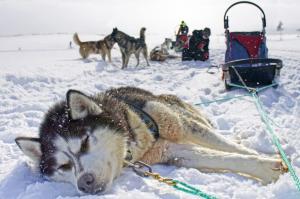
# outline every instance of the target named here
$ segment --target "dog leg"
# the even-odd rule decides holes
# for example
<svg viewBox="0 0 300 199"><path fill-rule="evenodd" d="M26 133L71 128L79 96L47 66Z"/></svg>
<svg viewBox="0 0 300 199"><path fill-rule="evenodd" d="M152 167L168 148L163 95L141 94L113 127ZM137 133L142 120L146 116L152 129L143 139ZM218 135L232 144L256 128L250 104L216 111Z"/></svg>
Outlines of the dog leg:
<svg viewBox="0 0 300 199"><path fill-rule="evenodd" d="M111 50L109 49L108 48L107 53L109 62L112 62L111 57Z"/></svg>
<svg viewBox="0 0 300 199"><path fill-rule="evenodd" d="M136 56L137 61L136 68L139 64L139 60L140 62L139 57L139 52L137 53L135 53L135 58Z"/></svg>
<svg viewBox="0 0 300 199"><path fill-rule="evenodd" d="M147 47L146 45L143 49L143 52L142 52L145 59L147 63L147 66L151 66L150 65L148 61L148 52Z"/></svg>
<svg viewBox="0 0 300 199"><path fill-rule="evenodd" d="M125 67L125 54L122 50L121 52L122 56L122 69L126 68Z"/></svg>
<svg viewBox="0 0 300 199"><path fill-rule="evenodd" d="M216 150L217 150L236 153L254 155L258 155L258 153L257 152L242 145L235 143L232 141L227 139L223 136L217 133L216 133L215 129L209 128L195 120L192 120L183 118L183 129L185 136L184 136L187 141L192 142L196 144Z"/></svg>
<svg viewBox="0 0 300 199"><path fill-rule="evenodd" d="M201 171L218 172L224 172L228 171L240 174L244 174L259 180L264 184L267 184L277 180L282 173L287 172L287 168L285 167L280 159L269 158L251 155L246 155L231 153L216 151L212 150L191 145L179 144L173 143L169 143L167 148L165 150L164 157L163 157L166 162L173 164L177 166L182 167L195 168Z"/></svg>
<svg viewBox="0 0 300 199"><path fill-rule="evenodd" d="M82 58L85 59L87 58L87 54L84 48L80 48L79 51Z"/></svg>
<svg viewBox="0 0 300 199"><path fill-rule="evenodd" d="M106 61L106 53L103 51L101 51L101 56L103 61Z"/></svg>
<svg viewBox="0 0 300 199"><path fill-rule="evenodd" d="M208 126L207 122L200 122L201 120L197 120L184 114L181 107L176 107L176 105L171 106L167 106L159 102L149 101L144 108L147 113L151 115L158 125L160 130L160 136L171 141L180 143L182 142L189 143L193 143L209 148L222 151L253 155L257 155L258 153L241 145L235 143L216 133L214 129ZM200 113L198 117L204 117Z"/></svg>
<svg viewBox="0 0 300 199"><path fill-rule="evenodd" d="M124 68L127 68L128 66L130 55L126 54L125 55L125 63Z"/></svg>

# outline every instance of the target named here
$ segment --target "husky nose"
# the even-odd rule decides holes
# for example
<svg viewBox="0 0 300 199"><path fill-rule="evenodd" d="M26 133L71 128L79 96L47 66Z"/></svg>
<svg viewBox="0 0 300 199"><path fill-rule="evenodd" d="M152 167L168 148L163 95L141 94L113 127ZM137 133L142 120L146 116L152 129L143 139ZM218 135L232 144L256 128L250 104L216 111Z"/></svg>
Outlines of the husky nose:
<svg viewBox="0 0 300 199"><path fill-rule="evenodd" d="M94 174L89 173L85 173L87 174L84 174L78 179L77 184L79 190L85 193L92 193L94 192L95 184L95 179L93 175Z"/></svg>

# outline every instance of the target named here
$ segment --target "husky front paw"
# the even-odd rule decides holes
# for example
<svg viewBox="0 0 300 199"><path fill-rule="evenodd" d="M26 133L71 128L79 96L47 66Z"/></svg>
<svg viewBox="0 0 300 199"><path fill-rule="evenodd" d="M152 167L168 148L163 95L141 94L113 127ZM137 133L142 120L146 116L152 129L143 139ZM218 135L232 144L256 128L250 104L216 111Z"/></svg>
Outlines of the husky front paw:
<svg viewBox="0 0 300 199"><path fill-rule="evenodd" d="M280 171L282 174L288 172L288 168L286 164L285 164L283 160L280 161L276 163L276 167L272 169L275 171Z"/></svg>
<svg viewBox="0 0 300 199"><path fill-rule="evenodd" d="M269 184L278 180L281 174L288 172L288 168L283 161L284 160L279 159L275 159L275 160L269 162L268 164L264 165L264 169L262 169L263 174L261 178L261 181L263 185Z"/></svg>

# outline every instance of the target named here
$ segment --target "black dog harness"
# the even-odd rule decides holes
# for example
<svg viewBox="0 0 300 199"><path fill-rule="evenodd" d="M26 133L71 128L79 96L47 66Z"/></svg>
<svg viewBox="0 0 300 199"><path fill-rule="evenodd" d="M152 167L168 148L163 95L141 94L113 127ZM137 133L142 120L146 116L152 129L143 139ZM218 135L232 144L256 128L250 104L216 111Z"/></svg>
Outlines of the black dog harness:
<svg viewBox="0 0 300 199"><path fill-rule="evenodd" d="M124 99L120 99L129 106L141 119L146 125L152 134L155 139L157 140L159 137L159 129L157 124L153 118L147 113L137 106L131 103ZM127 150L127 153L125 159L127 161L131 161L133 157L132 156L132 152L129 150Z"/></svg>
<svg viewBox="0 0 300 199"><path fill-rule="evenodd" d="M127 101L123 100L141 119L146 125L151 132L155 139L158 139L159 135L159 129L157 124L153 118L147 113L135 105Z"/></svg>

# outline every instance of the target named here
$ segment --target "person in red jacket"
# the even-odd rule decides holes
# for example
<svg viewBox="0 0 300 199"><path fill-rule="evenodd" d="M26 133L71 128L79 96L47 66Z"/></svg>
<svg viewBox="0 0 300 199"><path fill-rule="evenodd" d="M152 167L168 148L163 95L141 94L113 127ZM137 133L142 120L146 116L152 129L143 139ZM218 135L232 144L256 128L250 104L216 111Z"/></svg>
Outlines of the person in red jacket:
<svg viewBox="0 0 300 199"><path fill-rule="evenodd" d="M204 28L204 30L195 30L194 29L193 34L189 42L189 50L193 52L193 56L195 60L197 60L206 61L209 57L209 42L210 42L209 38L211 34L211 32L209 28Z"/></svg>

